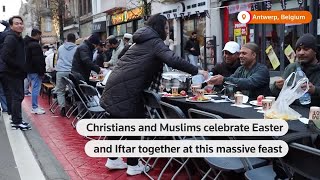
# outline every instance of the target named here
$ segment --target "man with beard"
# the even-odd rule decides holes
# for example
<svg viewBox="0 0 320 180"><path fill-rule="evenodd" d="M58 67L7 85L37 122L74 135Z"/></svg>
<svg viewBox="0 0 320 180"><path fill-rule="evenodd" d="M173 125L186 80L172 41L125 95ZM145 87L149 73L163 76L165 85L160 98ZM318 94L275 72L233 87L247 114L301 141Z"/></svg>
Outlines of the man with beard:
<svg viewBox="0 0 320 180"><path fill-rule="evenodd" d="M247 43L242 46L239 57L241 66L229 77L225 77L219 74L214 76L209 80L208 84L220 85L226 82L229 82L237 86L237 90L242 91L243 94L255 99L260 95L270 95L269 81L270 83L270 77L268 68L262 64L257 62L258 53L260 48L254 43Z"/></svg>
<svg viewBox="0 0 320 180"><path fill-rule="evenodd" d="M309 80L309 88L308 92L310 93L311 97L311 105L320 105L319 99L320 91L320 65L317 58L317 48L316 43L317 45L316 39L313 35L308 33L309 34L305 34L298 39L295 46L296 54L296 62L288 65L285 69L283 74L281 78L275 81L271 88L272 93L274 96L278 96L283 86L285 80L291 73L296 71L297 67L301 67L302 70L305 74Z"/></svg>

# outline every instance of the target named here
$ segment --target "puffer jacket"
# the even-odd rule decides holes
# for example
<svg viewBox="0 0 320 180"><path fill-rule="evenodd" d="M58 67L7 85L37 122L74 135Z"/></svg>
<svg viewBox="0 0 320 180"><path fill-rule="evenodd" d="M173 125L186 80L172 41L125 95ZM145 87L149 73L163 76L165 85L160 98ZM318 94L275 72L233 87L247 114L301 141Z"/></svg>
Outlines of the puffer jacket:
<svg viewBox="0 0 320 180"><path fill-rule="evenodd" d="M154 76L155 76L161 71L162 63L165 63L169 66L194 75L198 73L198 69L180 57L175 55L164 43L162 39L160 38L158 33L149 27L143 27L136 31L133 36L134 45L130 47L123 57L118 62L110 75L102 95L100 103L112 117L127 118L143 118L144 114L144 106L142 96L143 90L149 87Z"/></svg>
<svg viewBox="0 0 320 180"><path fill-rule="evenodd" d="M95 71L95 72L99 73L100 69L98 65L96 65L93 61L93 50L95 49L93 44L92 44L87 40L85 40L76 50L74 55L72 63L72 67L71 71L74 72L81 74L84 79L84 80L88 82L89 80L91 70Z"/></svg>
<svg viewBox="0 0 320 180"><path fill-rule="evenodd" d="M24 79L26 76L26 64L25 49L24 42L22 37L17 35L14 31L10 30L6 36L4 40L3 46L1 50L0 68L0 72L3 72L14 77Z"/></svg>
<svg viewBox="0 0 320 180"><path fill-rule="evenodd" d="M24 39L25 44L26 48L26 53L27 73L36 73L40 75L41 76L43 76L46 70L45 69L46 64L45 63L45 58L43 54L43 52L38 40L34 39L27 35Z"/></svg>

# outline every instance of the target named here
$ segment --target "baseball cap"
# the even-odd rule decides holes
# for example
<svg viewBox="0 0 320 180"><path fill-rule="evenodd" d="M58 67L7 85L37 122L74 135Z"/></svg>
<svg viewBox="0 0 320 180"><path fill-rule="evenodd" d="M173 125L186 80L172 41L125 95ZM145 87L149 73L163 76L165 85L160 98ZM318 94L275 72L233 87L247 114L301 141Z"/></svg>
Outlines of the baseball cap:
<svg viewBox="0 0 320 180"><path fill-rule="evenodd" d="M230 41L226 43L223 50L224 51L226 50L233 54L240 51L240 45L237 43L233 41Z"/></svg>
<svg viewBox="0 0 320 180"><path fill-rule="evenodd" d="M126 33L125 33L123 37L129 39L133 38L132 37L132 34Z"/></svg>

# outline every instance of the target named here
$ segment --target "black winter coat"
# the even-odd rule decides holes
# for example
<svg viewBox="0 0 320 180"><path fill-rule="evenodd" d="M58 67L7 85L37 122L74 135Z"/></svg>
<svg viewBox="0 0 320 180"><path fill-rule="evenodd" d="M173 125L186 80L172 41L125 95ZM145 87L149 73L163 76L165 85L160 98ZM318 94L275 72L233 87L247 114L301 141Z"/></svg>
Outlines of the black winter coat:
<svg viewBox="0 0 320 180"><path fill-rule="evenodd" d="M34 39L27 35L24 39L25 44L26 48L26 51L27 73L36 73L41 76L43 76L44 75L46 70L45 69L46 64L45 63L45 58L43 54L43 52L38 40Z"/></svg>
<svg viewBox="0 0 320 180"><path fill-rule="evenodd" d="M127 118L144 118L144 105L142 97L143 90L149 87L153 79L153 77L157 75L159 71L162 71L161 64L165 63L171 67L187 72L193 75L197 74L198 69L180 57L175 55L164 43L156 31L149 27L143 27L136 31L133 36L134 45L126 52L118 62L111 73L104 89L100 103L112 117Z"/></svg>
<svg viewBox="0 0 320 180"><path fill-rule="evenodd" d="M26 76L26 64L25 49L24 42L22 37L17 35L14 31L10 30L8 34L6 36L4 40L3 46L1 50L0 67L0 72L4 72L11 76L18 78L24 79Z"/></svg>
<svg viewBox="0 0 320 180"><path fill-rule="evenodd" d="M89 41L85 40L77 49L74 55L73 61L72 64L72 70L70 71L79 73L83 76L84 80L88 82L89 80L91 70L92 70L98 73L100 72L100 70L99 66L94 63L93 60L93 50L95 49L94 47Z"/></svg>

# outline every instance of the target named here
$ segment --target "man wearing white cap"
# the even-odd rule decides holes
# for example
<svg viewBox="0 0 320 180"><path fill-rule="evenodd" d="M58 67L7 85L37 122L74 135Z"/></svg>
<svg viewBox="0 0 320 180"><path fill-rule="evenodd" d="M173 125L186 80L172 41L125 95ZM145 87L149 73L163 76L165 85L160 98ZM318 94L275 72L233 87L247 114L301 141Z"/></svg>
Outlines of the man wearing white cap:
<svg viewBox="0 0 320 180"><path fill-rule="evenodd" d="M223 76L228 77L233 74L240 65L239 57L240 45L237 43L233 41L230 41L226 43L223 50L223 58L224 58L223 62L216 65L211 71L214 74L212 75L217 75L219 74Z"/></svg>
<svg viewBox="0 0 320 180"><path fill-rule="evenodd" d="M124 47L120 53L119 52L118 59L120 59L130 47L132 44L132 34L126 33L125 33L123 37L123 41Z"/></svg>

